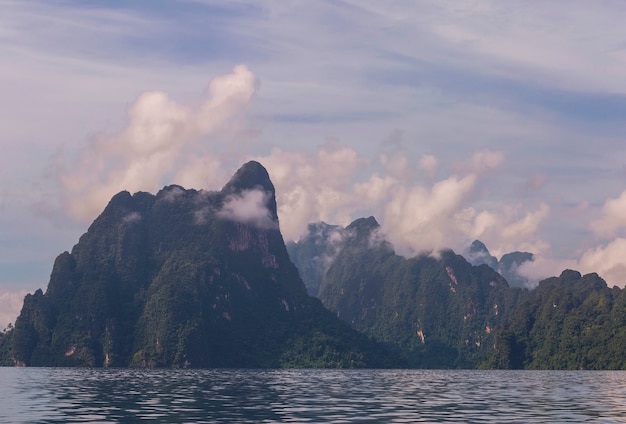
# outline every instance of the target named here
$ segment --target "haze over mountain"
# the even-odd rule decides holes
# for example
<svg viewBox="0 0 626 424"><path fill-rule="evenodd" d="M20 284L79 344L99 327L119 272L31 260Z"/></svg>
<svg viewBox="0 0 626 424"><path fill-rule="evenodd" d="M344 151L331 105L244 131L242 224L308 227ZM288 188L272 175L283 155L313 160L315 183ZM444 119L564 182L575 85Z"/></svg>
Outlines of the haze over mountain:
<svg viewBox="0 0 626 424"><path fill-rule="evenodd" d="M501 274L511 286L520 287L534 288L536 282L530 280L518 271L523 264L534 260L534 254L527 252L521 252L517 251L504 254L499 260L494 256L492 256L486 246L480 240L476 240L464 251L463 255L468 261L474 265L486 264Z"/></svg>
<svg viewBox="0 0 626 424"><path fill-rule="evenodd" d="M310 295L319 297L319 290L325 274L341 251L344 245L343 241L351 235L351 226L344 228L338 225L332 225L322 222L309 224L308 231L297 241L291 241L286 244L291 259L297 267ZM523 264L534 260L534 254L526 252L515 252L505 253L499 261L496 257L491 255L485 244L476 239L470 246L463 251L463 256L473 265L485 264L503 276L510 286L517 287L534 288L538 282L529 279L518 271ZM386 238L377 222L374 231L380 239ZM437 252L425 252L421 255L433 254L437 257Z"/></svg>

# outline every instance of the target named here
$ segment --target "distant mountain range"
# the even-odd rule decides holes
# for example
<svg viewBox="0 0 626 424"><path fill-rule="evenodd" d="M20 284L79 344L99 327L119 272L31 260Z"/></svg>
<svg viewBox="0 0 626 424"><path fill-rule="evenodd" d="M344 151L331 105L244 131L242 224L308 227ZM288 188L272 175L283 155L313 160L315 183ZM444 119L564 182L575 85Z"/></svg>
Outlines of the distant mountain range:
<svg viewBox="0 0 626 424"><path fill-rule="evenodd" d="M597 275L565 270L560 276L547 279L530 291L515 270L534 255L515 251L497 260L481 241L475 241L462 256L450 250L408 258L396 254L392 245L383 237L375 217L358 219L345 228L323 223L311 224L301 241L285 246L279 229L274 188L264 167L256 162L249 162L218 192L187 190L178 186L167 186L156 194L122 192L115 195L71 251L57 256L46 291L27 295L14 328L0 334L0 364L34 366L143 367L389 367L448 368L626 369L626 290L611 288Z"/></svg>
<svg viewBox="0 0 626 424"><path fill-rule="evenodd" d="M310 223L306 233L297 241L291 241L287 243L286 247L292 260L297 267L310 295L318 297L323 277L342 247L342 241L349 233L346 229L338 225L332 225L322 222ZM503 255L500 260L491 254L485 244L476 239L470 246L463 251L463 257L473 265L478 266L483 264L487 265L505 278L509 286L522 288L531 286L529 280L517 272L519 267L526 262L533 261L535 256L531 253L515 251Z"/></svg>

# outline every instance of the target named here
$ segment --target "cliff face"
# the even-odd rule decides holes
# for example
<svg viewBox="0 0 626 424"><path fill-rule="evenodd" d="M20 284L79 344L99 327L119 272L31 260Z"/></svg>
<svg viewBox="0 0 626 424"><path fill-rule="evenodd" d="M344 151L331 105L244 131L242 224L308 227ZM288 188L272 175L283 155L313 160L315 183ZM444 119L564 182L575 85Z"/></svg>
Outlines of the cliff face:
<svg viewBox="0 0 626 424"><path fill-rule="evenodd" d="M295 267L289 259L278 225L274 188L265 169L257 162L249 162L240 169L220 192L186 190L178 186L168 186L156 194L122 192L116 195L71 251L57 256L45 295L41 290L26 298L13 335L13 356L17 364L48 366L177 366L209 367L344 366L382 366L375 360L377 347L337 320L316 300L309 297Z"/></svg>

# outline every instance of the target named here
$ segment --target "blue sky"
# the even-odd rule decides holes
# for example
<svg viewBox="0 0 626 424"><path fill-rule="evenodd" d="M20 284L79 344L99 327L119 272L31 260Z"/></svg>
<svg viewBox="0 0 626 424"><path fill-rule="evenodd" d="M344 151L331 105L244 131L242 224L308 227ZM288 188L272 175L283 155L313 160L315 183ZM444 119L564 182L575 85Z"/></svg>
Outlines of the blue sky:
<svg viewBox="0 0 626 424"><path fill-rule="evenodd" d="M458 251L479 237L497 256L512 250L530 250L542 258L523 271L534 280L559 273L565 267L598 272L611 284L626 284L626 51L625 4L619 1L563 2L351 1L20 1L2 0L0 20L0 147L0 325L14 319L24 294L46 286L55 256L71 248L113 194L121 189L153 191L175 182L191 188L218 189L244 160L257 159L267 167L278 191L281 228L286 239L296 239L309 222L320 220L343 225L363 215L375 215L399 252L407 255L448 246Z"/></svg>

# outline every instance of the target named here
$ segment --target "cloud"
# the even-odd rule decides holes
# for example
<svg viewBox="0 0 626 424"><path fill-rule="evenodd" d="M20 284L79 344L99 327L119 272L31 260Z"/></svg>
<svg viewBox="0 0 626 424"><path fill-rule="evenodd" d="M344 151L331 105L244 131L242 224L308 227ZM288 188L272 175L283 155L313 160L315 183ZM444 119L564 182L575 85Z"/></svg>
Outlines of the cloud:
<svg viewBox="0 0 626 424"><path fill-rule="evenodd" d="M419 168L427 174L429 178L434 179L437 169L437 164L438 166L437 160L434 155L423 155L419 160L418 164Z"/></svg>
<svg viewBox="0 0 626 424"><path fill-rule="evenodd" d="M626 227L626 191L623 191L619 197L606 200L602 209L602 217L599 219L591 222L591 228L598 236L612 236L616 232Z"/></svg>
<svg viewBox="0 0 626 424"><path fill-rule="evenodd" d="M246 190L239 194L228 196L221 209L217 212L217 216L221 218L247 224L251 224L259 228L265 229L276 228L276 223L273 219L272 214L267 205L271 195L261 190Z"/></svg>
<svg viewBox="0 0 626 424"><path fill-rule="evenodd" d="M23 290L22 291L10 292L6 291L4 292L0 292L0 330L4 329L9 323L14 324L16 319L20 312L23 304L24 298L28 292Z"/></svg>
<svg viewBox="0 0 626 424"><path fill-rule="evenodd" d="M626 238L617 238L606 244L600 245L585 250L578 258L568 259L560 259L552 257L548 252L542 255L535 255L535 259L531 262L525 262L517 270L518 274L528 279L532 288L541 280L551 276L558 276L563 269L572 269L577 270L584 274L591 273L596 273L604 279L610 287L614 286L625 287L626 283L626 242Z"/></svg>
<svg viewBox="0 0 626 424"><path fill-rule="evenodd" d="M271 178L276 188L277 201L282 233L289 240L297 240L306 230L308 223L323 221L342 225L346 225L351 221L355 206L355 196L351 192L356 175L369 162L357 154L355 150L347 147L327 144L321 147L316 154L308 155L303 152L288 152L274 148L269 156L253 157L268 169Z"/></svg>
<svg viewBox="0 0 626 424"><path fill-rule="evenodd" d="M167 94L157 91L142 93L128 111L128 126L117 134L98 138L80 151L76 164L62 163L58 173L67 210L74 217L86 220L92 219L103 207L114 194L122 190L137 191L142 190L154 192L163 184L163 179L173 172L186 182L190 182L194 179L216 177L216 163L205 157L201 160L197 159L185 170L185 161L190 155L184 148L199 151L197 144L201 138L214 135L241 115L252 99L258 87L257 79L244 65L234 67L233 73L213 79L210 83L206 97L196 109L182 105L169 98Z"/></svg>
<svg viewBox="0 0 626 424"><path fill-rule="evenodd" d="M399 252L410 255L426 250L437 250L450 246L451 239L457 231L452 223L452 218L474 187L476 183L476 175L467 175L462 177L452 176L435 183L430 190L422 186L408 186L396 185L391 191L392 195L387 199L383 211L381 227L383 231Z"/></svg>
<svg viewBox="0 0 626 424"><path fill-rule="evenodd" d="M609 285L617 285L623 288L626 284L626 238L617 238L606 244L589 249L583 253L579 261L579 270L584 273L596 272L607 281Z"/></svg>
<svg viewBox="0 0 626 424"><path fill-rule="evenodd" d="M123 217L122 220L124 223L129 224L135 223L141 221L142 217L140 213L136 212L131 212Z"/></svg>
<svg viewBox="0 0 626 424"><path fill-rule="evenodd" d="M162 195L162 200L168 203L172 203L176 201L182 196L185 192L183 188L177 186L173 186Z"/></svg>
<svg viewBox="0 0 626 424"><path fill-rule="evenodd" d="M536 232L541 222L548 216L550 209L548 205L541 203L538 210L526 213L522 218L507 225L502 230L502 237L506 240L515 239L517 240L527 238L531 235Z"/></svg>
<svg viewBox="0 0 626 424"><path fill-rule="evenodd" d="M454 166L456 173L432 182L438 159L433 155L427 155L422 163L411 164L400 150L392 155L379 155L380 163L370 162L359 156L355 150L336 144L321 146L317 153L291 152L275 149L267 156L254 158L266 166L275 185L282 233L286 240L297 240L311 222L322 221L345 226L354 219L373 214L381 224L381 232L394 246L399 253L409 256L426 251L435 251L445 248L461 249L469 239L484 237L490 246L500 246L507 251L529 248L544 248L546 244L538 238L537 232L549 215L549 207L542 203L533 208L531 204L497 205L482 209L477 205L485 194L477 191L478 183L486 181L504 163L504 155L496 151L480 150L469 156L467 160ZM416 171L423 171L423 162L428 164L432 172L423 179Z"/></svg>

